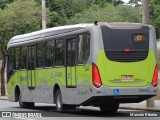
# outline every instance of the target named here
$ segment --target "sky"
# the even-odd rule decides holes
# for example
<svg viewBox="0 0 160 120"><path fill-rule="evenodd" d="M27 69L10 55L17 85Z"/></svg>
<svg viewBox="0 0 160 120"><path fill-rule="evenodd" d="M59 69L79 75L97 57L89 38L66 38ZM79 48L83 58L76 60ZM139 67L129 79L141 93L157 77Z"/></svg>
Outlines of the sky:
<svg viewBox="0 0 160 120"><path fill-rule="evenodd" d="M128 0L122 0L122 1L127 3L128 2L130 1Z"/></svg>

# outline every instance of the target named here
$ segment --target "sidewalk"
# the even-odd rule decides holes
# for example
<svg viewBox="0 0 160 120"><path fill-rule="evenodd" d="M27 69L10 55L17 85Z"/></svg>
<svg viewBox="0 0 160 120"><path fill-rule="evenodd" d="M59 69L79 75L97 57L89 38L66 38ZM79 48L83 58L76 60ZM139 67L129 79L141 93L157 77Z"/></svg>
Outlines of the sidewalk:
<svg viewBox="0 0 160 120"><path fill-rule="evenodd" d="M155 100L155 107L146 107L146 101L145 101L138 103L134 103L120 104L120 109L125 109L138 110L146 110L151 111L160 112L160 100Z"/></svg>
<svg viewBox="0 0 160 120"><path fill-rule="evenodd" d="M7 96L0 96L0 100L7 100Z"/></svg>

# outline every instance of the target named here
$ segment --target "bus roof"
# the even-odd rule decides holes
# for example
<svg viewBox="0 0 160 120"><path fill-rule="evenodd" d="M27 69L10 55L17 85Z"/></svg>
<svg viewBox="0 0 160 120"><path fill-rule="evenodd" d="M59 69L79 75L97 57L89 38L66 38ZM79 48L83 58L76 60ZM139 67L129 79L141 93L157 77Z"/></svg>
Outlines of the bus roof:
<svg viewBox="0 0 160 120"><path fill-rule="evenodd" d="M121 22L114 22L110 23L102 22L101 25L105 25L109 27L109 28L116 29L138 29L144 27L142 26L146 26L144 24L140 23L135 23Z"/></svg>
<svg viewBox="0 0 160 120"><path fill-rule="evenodd" d="M42 38L50 36L54 36L62 34L71 32L85 29L86 27L92 25L90 24L76 24L78 25L73 25L61 26L47 29L43 30L41 30L25 34L21 35L13 36L15 37L11 38L7 46L7 48L14 46L19 45L26 43L30 43L35 42L39 39L37 38Z"/></svg>
<svg viewBox="0 0 160 120"><path fill-rule="evenodd" d="M94 25L94 23L90 24L83 24L69 25L56 27L43 30L41 30L25 34L21 35L13 36L15 37L11 38L7 46L7 48L20 45L29 44L31 43L40 41L45 38L48 39L49 36L52 37L65 34L70 35L71 33L72 32L84 30L89 27ZM99 22L98 25L105 25L111 28L116 29L135 29L140 28L144 25L141 23L129 23L115 22L111 23L103 22Z"/></svg>

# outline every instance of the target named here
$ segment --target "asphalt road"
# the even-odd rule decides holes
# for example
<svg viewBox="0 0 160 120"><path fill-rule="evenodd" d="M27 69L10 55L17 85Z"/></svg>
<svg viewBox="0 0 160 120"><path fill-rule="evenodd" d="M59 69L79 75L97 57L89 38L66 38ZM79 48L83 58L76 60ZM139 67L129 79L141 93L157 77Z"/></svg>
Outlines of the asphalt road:
<svg viewBox="0 0 160 120"><path fill-rule="evenodd" d="M23 117L25 118L18 117L14 118L4 117L0 117L0 120L54 120L52 119L59 120L98 120L96 119L101 120L139 120L159 120L160 118L160 117L132 117L130 116L133 112L135 114L133 115L140 114L142 115L148 113L152 114L153 112L145 111L135 111L131 110L119 109L117 113L113 114L108 114L100 112L101 111L97 108L91 107L83 107L77 108L75 112L71 111L70 111L66 113L59 113L55 111L55 106L50 104L36 104L36 107L31 109L23 108L19 108L19 104L14 102L10 102L5 100L0 100L0 116L2 116L2 112L4 112L3 115L6 111L9 112L11 111L12 116L13 115L17 115L16 112L21 114L18 115L24 115L30 113L37 113L37 115L42 115L42 117L35 118L31 118ZM45 117L47 116L53 116L51 117ZM155 112L154 113L155 114L159 114Z"/></svg>

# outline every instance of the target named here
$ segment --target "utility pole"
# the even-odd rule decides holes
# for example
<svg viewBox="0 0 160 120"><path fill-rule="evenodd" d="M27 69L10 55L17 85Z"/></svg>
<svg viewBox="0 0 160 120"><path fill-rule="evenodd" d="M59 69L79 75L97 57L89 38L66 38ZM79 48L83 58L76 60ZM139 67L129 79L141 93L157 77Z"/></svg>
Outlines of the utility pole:
<svg viewBox="0 0 160 120"><path fill-rule="evenodd" d="M143 17L142 18L143 24L149 24L149 5L148 0L143 0L143 15L142 13ZM149 107L154 107L155 106L154 99L153 97L147 100L146 101L146 106Z"/></svg>
<svg viewBox="0 0 160 120"><path fill-rule="evenodd" d="M46 29L46 0L42 0L42 29Z"/></svg>
<svg viewBox="0 0 160 120"><path fill-rule="evenodd" d="M143 0L143 15L142 13L143 17L142 19L143 23L144 24L149 24L149 5L148 0Z"/></svg>

